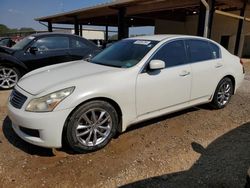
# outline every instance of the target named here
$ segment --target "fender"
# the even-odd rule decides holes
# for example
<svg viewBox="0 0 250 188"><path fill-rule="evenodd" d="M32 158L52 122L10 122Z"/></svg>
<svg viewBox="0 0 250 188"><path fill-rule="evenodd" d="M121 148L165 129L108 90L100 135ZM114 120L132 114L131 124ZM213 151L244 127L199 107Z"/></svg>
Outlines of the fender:
<svg viewBox="0 0 250 188"><path fill-rule="evenodd" d="M0 52L0 66L4 64L7 65L5 64L9 65L13 65L19 68L21 68L25 71L29 70L28 69L26 65L22 62L13 56L12 55Z"/></svg>

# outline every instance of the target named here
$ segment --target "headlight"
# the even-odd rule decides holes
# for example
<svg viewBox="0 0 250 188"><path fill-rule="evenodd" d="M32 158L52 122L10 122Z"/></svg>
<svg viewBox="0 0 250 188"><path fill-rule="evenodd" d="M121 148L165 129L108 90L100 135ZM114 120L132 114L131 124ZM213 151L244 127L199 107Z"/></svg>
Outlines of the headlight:
<svg viewBox="0 0 250 188"><path fill-rule="evenodd" d="M53 111L56 106L67 97L74 91L75 87L72 87L68 88L58 91L55 92L39 98L34 99L30 101L26 108L26 111L35 112L48 112Z"/></svg>

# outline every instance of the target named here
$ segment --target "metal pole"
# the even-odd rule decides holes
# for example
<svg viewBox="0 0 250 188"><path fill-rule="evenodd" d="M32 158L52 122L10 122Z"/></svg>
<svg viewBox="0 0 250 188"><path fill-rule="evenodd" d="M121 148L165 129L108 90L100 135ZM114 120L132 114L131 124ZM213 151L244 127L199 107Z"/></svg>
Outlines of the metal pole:
<svg viewBox="0 0 250 188"><path fill-rule="evenodd" d="M235 48L234 54L237 55L239 55L239 51L241 36L242 32L243 24L244 19L240 19L239 21L237 33L236 39ZM247 1L249 0L245 0L242 8L240 12L240 16L243 17L244 17L247 4Z"/></svg>
<svg viewBox="0 0 250 188"><path fill-rule="evenodd" d="M203 37L209 38L208 37L208 33L209 23L209 19L210 9L209 4L205 1L207 0L201 0L202 3L206 9L205 20L204 26L204 30Z"/></svg>

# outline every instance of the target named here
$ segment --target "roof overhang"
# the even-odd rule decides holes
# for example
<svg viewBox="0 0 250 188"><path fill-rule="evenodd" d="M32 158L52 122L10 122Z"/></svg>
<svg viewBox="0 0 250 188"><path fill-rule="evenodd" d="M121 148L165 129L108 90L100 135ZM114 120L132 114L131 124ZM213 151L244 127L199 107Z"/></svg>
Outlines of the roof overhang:
<svg viewBox="0 0 250 188"><path fill-rule="evenodd" d="M74 24L77 18L79 24L86 25L96 25L103 26L107 25L112 26L117 26L118 20L117 16L120 8L126 8L126 16L127 22L129 26L146 26L150 25L154 26L154 19L163 19L180 21L184 21L188 11L193 12L193 10L199 10L200 0L121 0L95 6L87 8L84 8L68 12L57 14L51 16L41 17L34 20L44 22L49 22L57 24ZM216 0L216 8L220 10L236 10L242 8L242 0Z"/></svg>

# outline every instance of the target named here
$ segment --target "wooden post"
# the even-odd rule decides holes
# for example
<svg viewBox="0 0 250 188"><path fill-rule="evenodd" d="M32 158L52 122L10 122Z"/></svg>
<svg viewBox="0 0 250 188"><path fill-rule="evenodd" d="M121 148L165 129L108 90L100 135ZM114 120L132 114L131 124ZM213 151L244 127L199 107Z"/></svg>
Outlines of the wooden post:
<svg viewBox="0 0 250 188"><path fill-rule="evenodd" d="M77 17L75 17L74 20L74 27L75 35L79 35L79 25Z"/></svg>
<svg viewBox="0 0 250 188"><path fill-rule="evenodd" d="M202 4L204 3L200 2L200 7L199 16L198 25L197 32L197 36L199 36L203 37L204 35L205 20L206 16L206 7Z"/></svg>
<svg viewBox="0 0 250 188"><path fill-rule="evenodd" d="M209 22L209 24L208 28L209 26L208 31L208 38L211 38L212 34L213 18L214 20L215 6L216 0L210 0L209 4L210 6Z"/></svg>
<svg viewBox="0 0 250 188"><path fill-rule="evenodd" d="M80 33L81 38L83 36L82 31L82 25L80 23L80 32L79 30Z"/></svg>
<svg viewBox="0 0 250 188"><path fill-rule="evenodd" d="M52 23L50 22L48 22L48 30L49 32L53 32L52 27Z"/></svg>
<svg viewBox="0 0 250 188"><path fill-rule="evenodd" d="M128 28L127 23L125 18L126 12L126 8L124 7L122 8L120 8L118 12L118 40L120 40L128 37Z"/></svg>
<svg viewBox="0 0 250 188"><path fill-rule="evenodd" d="M235 55L239 55L239 50L241 37L243 25L244 20L242 19L239 20L239 21L237 33L235 47L234 53ZM244 17L245 16L245 12L247 4L247 1L249 0L244 0L242 9L240 11L240 16Z"/></svg>

